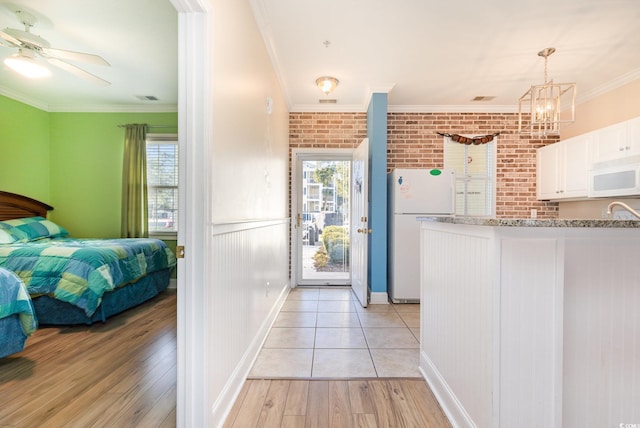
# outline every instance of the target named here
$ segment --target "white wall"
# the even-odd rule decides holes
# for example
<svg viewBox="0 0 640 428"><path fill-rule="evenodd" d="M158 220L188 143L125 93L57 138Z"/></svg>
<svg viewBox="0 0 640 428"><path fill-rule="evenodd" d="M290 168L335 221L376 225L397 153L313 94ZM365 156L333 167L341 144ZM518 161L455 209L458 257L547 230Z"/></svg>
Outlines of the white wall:
<svg viewBox="0 0 640 428"><path fill-rule="evenodd" d="M640 105L637 101L640 94L640 79L637 79L604 93L576 106L576 118L575 123L564 125L561 130L561 139L565 139L621 122L640 116Z"/></svg>
<svg viewBox="0 0 640 428"><path fill-rule="evenodd" d="M288 268L287 168L288 156L288 112L274 71L248 1L208 0L212 7L210 15L212 34L211 46L212 106L208 196L207 254L205 282L197 285L204 288L203 331L202 343L204 371L200 374L205 391L203 426L219 426L235 400L272 321L289 289ZM273 113L267 113L267 97L273 101Z"/></svg>
<svg viewBox="0 0 640 428"><path fill-rule="evenodd" d="M213 85L214 103L213 188L213 221L217 223L243 220L281 218L286 215L288 202L287 198L288 126L288 112L274 71L248 1L214 1ZM274 99L273 114L266 114L267 97Z"/></svg>

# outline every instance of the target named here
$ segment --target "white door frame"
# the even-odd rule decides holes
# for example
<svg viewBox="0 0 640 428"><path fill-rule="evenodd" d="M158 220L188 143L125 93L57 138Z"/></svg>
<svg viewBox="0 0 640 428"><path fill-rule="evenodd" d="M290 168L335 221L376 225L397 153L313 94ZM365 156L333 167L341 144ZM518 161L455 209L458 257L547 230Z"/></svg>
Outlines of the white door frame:
<svg viewBox="0 0 640 428"><path fill-rule="evenodd" d="M210 399L207 384L207 347L208 329L202 321L207 317L206 305L208 301L207 268L209 256L208 245L210 233L208 226L210 215L210 145L212 141L212 81L211 64L212 16L211 3L205 0L170 0L178 13L178 75L179 83L178 112L179 168L179 208L181 217L178 227L178 245L185 246L185 259L178 259L177 274L177 383L176 422L178 428L208 426L210 413L209 408Z"/></svg>
<svg viewBox="0 0 640 428"><path fill-rule="evenodd" d="M297 287L298 281L301 277L301 271L302 267L298 261L301 257L300 250L300 245L297 245L297 240L296 213L299 200L298 193L300 189L300 185L297 167L299 157L307 155L312 156L323 156L329 159L333 156L343 159L352 159L353 149L337 149L315 148L293 148L291 155L291 204L290 208L291 212L291 275L292 277L290 282L292 288ZM319 283L318 285L324 285Z"/></svg>

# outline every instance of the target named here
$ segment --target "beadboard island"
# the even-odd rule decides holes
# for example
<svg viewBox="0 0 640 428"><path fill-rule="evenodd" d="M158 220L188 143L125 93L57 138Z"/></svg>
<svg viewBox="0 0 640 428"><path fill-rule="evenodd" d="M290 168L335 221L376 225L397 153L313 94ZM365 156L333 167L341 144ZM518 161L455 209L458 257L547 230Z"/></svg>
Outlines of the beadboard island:
<svg viewBox="0 0 640 428"><path fill-rule="evenodd" d="M640 423L640 265L640 221L447 218L421 218L421 319L420 370L431 387L454 427L601 427Z"/></svg>

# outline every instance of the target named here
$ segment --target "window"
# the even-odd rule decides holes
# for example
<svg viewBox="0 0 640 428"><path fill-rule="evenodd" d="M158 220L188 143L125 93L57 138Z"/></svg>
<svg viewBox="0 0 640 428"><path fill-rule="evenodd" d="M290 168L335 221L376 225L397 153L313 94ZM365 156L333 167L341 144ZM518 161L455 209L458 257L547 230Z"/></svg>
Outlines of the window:
<svg viewBox="0 0 640 428"><path fill-rule="evenodd" d="M148 203L148 226L150 235L162 235L167 234L176 235L179 215L178 210L178 149L177 136L173 134L148 134L146 143Z"/></svg>
<svg viewBox="0 0 640 428"><path fill-rule="evenodd" d="M497 138L487 144L471 145L462 144L452 141L449 137L444 137L444 168L455 170L456 178L456 215L467 216L487 216L491 217L495 215L495 192L496 150Z"/></svg>

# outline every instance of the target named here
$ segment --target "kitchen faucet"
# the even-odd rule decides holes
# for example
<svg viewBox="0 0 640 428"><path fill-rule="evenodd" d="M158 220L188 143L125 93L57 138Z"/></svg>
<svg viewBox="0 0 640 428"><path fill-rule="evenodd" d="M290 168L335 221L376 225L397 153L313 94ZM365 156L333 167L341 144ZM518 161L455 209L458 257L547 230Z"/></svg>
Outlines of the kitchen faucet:
<svg viewBox="0 0 640 428"><path fill-rule="evenodd" d="M608 205L607 212L608 215L611 215L613 211L613 207L617 205L622 207L628 211L632 214L637 218L640 219L640 213L639 213L635 210L625 203L620 201L613 201Z"/></svg>

